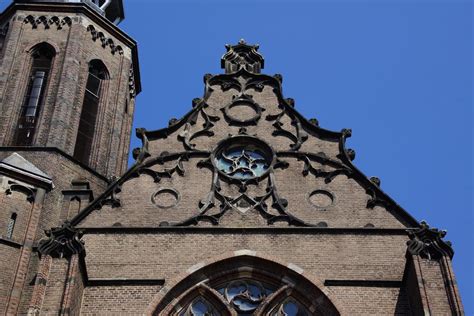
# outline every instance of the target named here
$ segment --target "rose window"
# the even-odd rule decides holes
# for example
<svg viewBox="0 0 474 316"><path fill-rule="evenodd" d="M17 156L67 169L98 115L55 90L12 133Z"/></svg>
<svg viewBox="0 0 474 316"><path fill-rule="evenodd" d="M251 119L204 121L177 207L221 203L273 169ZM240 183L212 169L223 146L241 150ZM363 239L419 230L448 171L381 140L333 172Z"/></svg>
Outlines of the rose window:
<svg viewBox="0 0 474 316"><path fill-rule="evenodd" d="M241 137L232 138L229 142L222 144L217 151L214 158L214 163L218 170L225 175L235 179L244 180L256 178L263 176L269 169L273 159L272 160L273 155L268 145L254 138L241 136Z"/></svg>

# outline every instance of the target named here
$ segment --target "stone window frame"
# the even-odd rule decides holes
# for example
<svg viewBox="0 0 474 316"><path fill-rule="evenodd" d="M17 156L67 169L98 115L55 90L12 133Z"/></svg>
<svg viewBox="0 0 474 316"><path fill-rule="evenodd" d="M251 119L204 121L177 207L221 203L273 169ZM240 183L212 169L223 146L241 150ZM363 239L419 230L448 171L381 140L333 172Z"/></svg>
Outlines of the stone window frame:
<svg viewBox="0 0 474 316"><path fill-rule="evenodd" d="M226 258L222 260L211 260L208 264L202 263L196 264L197 269L190 268L186 274L171 281L164 292L160 291L150 304L147 310L147 314L154 315L193 315L185 312L189 305L200 297L211 304L213 309L218 311L218 315L238 315L237 311L227 301L224 296L217 291L216 287L225 283L238 279L247 279L259 281L275 286L275 291L267 296L265 299L251 315L267 315L277 313L281 305L289 299L296 301L297 305L301 305L309 315L341 315L344 310L336 299L320 281L312 277L304 277L302 269L292 264L281 265L278 261L269 260L264 257L259 257L244 254Z"/></svg>
<svg viewBox="0 0 474 316"><path fill-rule="evenodd" d="M17 103L19 103L17 111L17 116L14 121L13 132L11 138L11 142L13 146L17 145L19 143L18 138L18 126L23 116L22 114L24 110L26 99L30 86L30 82L33 69L33 63L34 55L41 49L49 50L52 55L47 76L46 81L43 85L42 91L41 103L36 116L36 125L33 137L32 138L30 144L35 144L35 142L38 137L39 128L43 123L43 115L46 109L46 103L50 94L50 87L55 74L56 62L59 52L59 48L54 43L47 41L41 41L32 45L25 51L26 57L24 64L25 66L20 80L22 88L20 94L21 97L17 99Z"/></svg>
<svg viewBox="0 0 474 316"><path fill-rule="evenodd" d="M218 314L215 315L222 315L237 316L239 311L220 293L215 288L235 281L244 280L250 280L272 285L275 290L264 299L251 315L267 315L270 313L276 313L289 300L295 301L297 305L303 308L307 315L311 315L311 298L303 296L302 291L295 290L295 284L287 283L283 280L262 271L241 269L237 272L231 272L223 276L212 279L206 282L199 283L192 287L179 297L170 312L170 315L181 316L181 315L190 316L194 314L189 313L190 307L195 301L201 299L209 304L212 310Z"/></svg>
<svg viewBox="0 0 474 316"><path fill-rule="evenodd" d="M98 128L101 123L105 111L108 104L108 93L112 78L110 69L102 59L98 58L91 58L86 65L87 65L87 70L85 74L81 90L82 94L80 112L77 124L77 130L73 153L73 157L78 160L91 167L93 167L94 157L94 148L97 148L99 140L99 134L100 132ZM94 64L103 69L99 70L103 73L104 78L102 80L101 78L99 95L97 97L97 105L96 103L97 110L95 114L95 120L92 135L89 153L87 155L86 162L78 158L76 152L76 144L77 146L80 130L80 124L83 110L87 94L87 87L91 73L90 70L93 64Z"/></svg>

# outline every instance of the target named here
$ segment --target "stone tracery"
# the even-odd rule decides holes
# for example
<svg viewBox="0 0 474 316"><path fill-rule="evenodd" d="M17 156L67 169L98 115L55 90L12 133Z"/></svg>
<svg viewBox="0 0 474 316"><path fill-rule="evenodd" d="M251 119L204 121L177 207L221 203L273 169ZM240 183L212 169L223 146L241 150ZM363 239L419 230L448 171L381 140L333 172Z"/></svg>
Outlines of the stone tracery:
<svg viewBox="0 0 474 316"><path fill-rule="evenodd" d="M203 267L175 285L167 289L166 293L153 308L153 315L163 314L183 316L210 315L230 315L234 316L257 315L287 316L336 315L340 314L332 301L314 284L301 275L286 267L266 259L245 256L238 256L215 262ZM239 268L229 270L228 266L234 266ZM185 280L190 279L190 284Z"/></svg>
<svg viewBox="0 0 474 316"><path fill-rule="evenodd" d="M269 226L279 221L295 226L319 226L322 221L306 222L291 214L292 207L278 189L279 184L274 173L278 169L293 168L303 162L301 172L305 178L311 174L315 179L322 178L327 185L340 175L354 179L362 185L369 196L366 205L361 206L370 209L377 205L387 208L397 208L396 204L389 200L377 186L359 172L351 163L355 156L353 150L345 150L345 140L352 135L350 129L344 129L339 133L322 129L313 120L309 121L295 111L293 99L282 97L281 76L268 76L244 67L233 69L231 65L225 74L204 76L205 93L203 98L193 99L193 109L181 119L172 119L168 128L154 131L137 130L137 136L143 140L143 148L133 150L136 163L105 195L104 201L113 201L112 206L120 206L119 194L121 185L129 179L144 174L151 175L157 184L163 178L173 179L177 175L183 178L186 173L183 162L211 172L209 190L201 195L195 202L195 215L175 221L164 220L169 226L182 226L197 225L204 221L218 226L223 216L233 209L245 213L250 210L255 210ZM263 100L255 97L255 91L259 92L272 90L276 103L271 111L261 121L261 114L266 110L258 103ZM313 151L313 137L339 144L339 153L328 153L323 149ZM150 141L167 139L179 141L167 149L151 157ZM221 104L210 100L216 86L220 87L222 91L232 91L232 99ZM240 120L231 109L242 107L251 107L255 114L253 118ZM240 43L231 55L224 55L223 60L231 58L230 64L234 65L237 55L255 47ZM227 138L220 129L226 122L234 128ZM224 186L237 188L238 193L223 190ZM266 125L255 134L253 125ZM99 209L104 203L98 202L89 209ZM253 190L255 186L265 187L265 192ZM278 145L274 149L265 142L272 144L272 137ZM176 151L178 144L182 145L182 151ZM302 194L310 194L315 188ZM251 112L245 109L246 116ZM260 63L256 57L255 62Z"/></svg>

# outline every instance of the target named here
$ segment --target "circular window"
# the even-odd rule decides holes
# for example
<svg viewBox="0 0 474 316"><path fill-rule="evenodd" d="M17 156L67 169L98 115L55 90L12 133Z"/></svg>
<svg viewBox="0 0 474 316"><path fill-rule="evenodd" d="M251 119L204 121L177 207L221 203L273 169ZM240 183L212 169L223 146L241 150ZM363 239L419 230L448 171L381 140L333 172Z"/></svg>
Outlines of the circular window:
<svg viewBox="0 0 474 316"><path fill-rule="evenodd" d="M273 153L270 147L262 141L248 136L236 136L220 144L213 157L213 163L218 170L225 175L232 178L242 180L257 178L265 175L270 168L273 160Z"/></svg>
<svg viewBox="0 0 474 316"><path fill-rule="evenodd" d="M330 192L323 190L316 190L314 191L313 191L309 194L308 199L309 203L318 208L324 208L328 207L332 205L334 201L334 197Z"/></svg>
<svg viewBox="0 0 474 316"><path fill-rule="evenodd" d="M175 190L170 188L164 188L157 191L157 192L153 194L151 199L153 203L154 204L158 207L164 209L171 208L177 205L179 201L180 197L178 191Z"/></svg>

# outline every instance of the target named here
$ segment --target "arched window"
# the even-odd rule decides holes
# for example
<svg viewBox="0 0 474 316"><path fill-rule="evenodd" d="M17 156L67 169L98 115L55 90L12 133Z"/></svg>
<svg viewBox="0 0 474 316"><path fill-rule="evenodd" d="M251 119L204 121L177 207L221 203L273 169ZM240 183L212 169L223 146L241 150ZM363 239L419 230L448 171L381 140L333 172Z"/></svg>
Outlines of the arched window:
<svg viewBox="0 0 474 316"><path fill-rule="evenodd" d="M16 213L12 213L10 218L8 222L7 228L6 237L10 239L12 238L15 224L16 223L17 215Z"/></svg>
<svg viewBox="0 0 474 316"><path fill-rule="evenodd" d="M294 316L327 315L325 313L311 312L305 304L311 304L310 300L307 300L290 285L281 282L281 280L274 280L268 279L268 276L255 274L251 277L239 277L228 275L224 283L209 281L208 283L200 284L181 299L181 303L177 305L171 315L185 316L224 315L236 315L240 316L253 315ZM308 301L304 303L299 300ZM192 295L193 291L196 295Z"/></svg>
<svg viewBox="0 0 474 316"><path fill-rule="evenodd" d="M163 294L159 294L150 306L148 311L153 315L196 316L212 315L229 316L251 315L262 316L292 316L341 315L334 303L334 298L330 299L327 292L322 289L323 284L318 281L314 282L306 278L296 271L274 261L256 257L243 255L217 261L196 271L180 280L176 280Z"/></svg>
<svg viewBox="0 0 474 316"><path fill-rule="evenodd" d="M28 80L28 84L21 111L20 117L18 122L14 145L27 146L32 144L35 133L36 127L40 112L44 104L47 83L51 70L52 62L55 55L55 51L53 47L46 43L41 43L32 50L32 60L30 72Z"/></svg>
<svg viewBox="0 0 474 316"><path fill-rule="evenodd" d="M89 64L89 71L81 114L74 153L74 157L85 164L89 163L92 146L95 130L96 120L98 109L104 89L104 83L109 77L108 72L104 64L98 60L92 60Z"/></svg>

